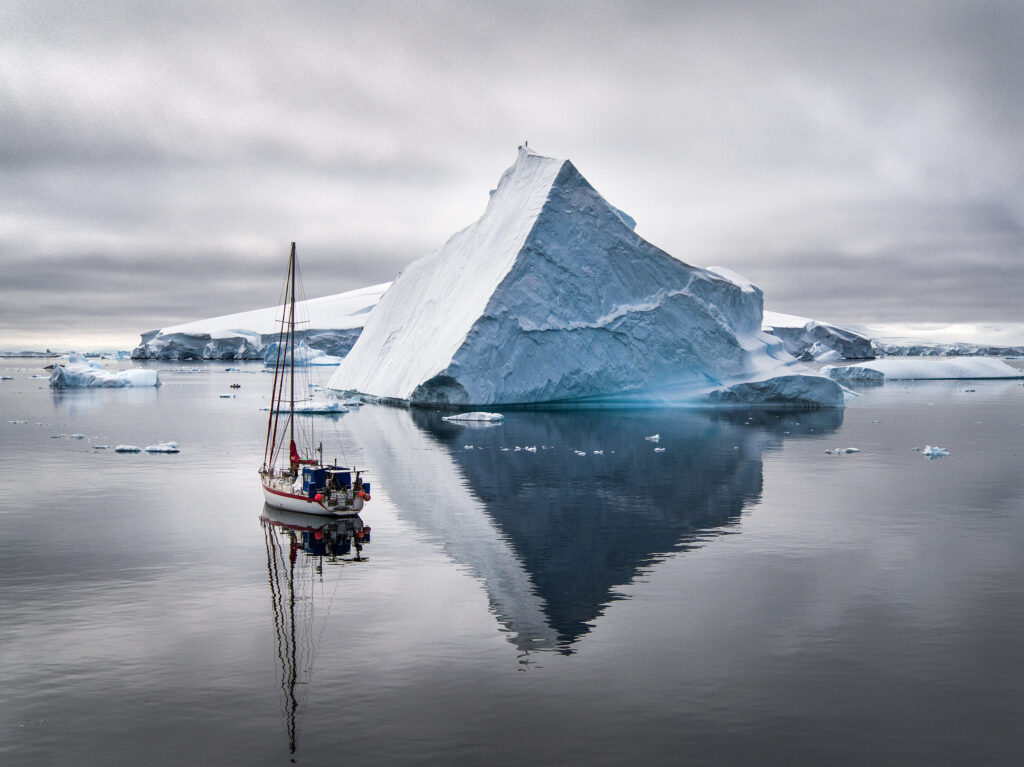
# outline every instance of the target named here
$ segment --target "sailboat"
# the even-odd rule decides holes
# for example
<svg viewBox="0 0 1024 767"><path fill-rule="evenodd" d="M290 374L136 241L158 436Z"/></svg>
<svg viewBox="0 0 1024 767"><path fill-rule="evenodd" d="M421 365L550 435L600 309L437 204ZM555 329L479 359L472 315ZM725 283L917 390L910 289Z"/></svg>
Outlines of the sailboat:
<svg viewBox="0 0 1024 767"><path fill-rule="evenodd" d="M345 466L324 463L322 442L314 448L311 428L300 430L301 447L296 441L297 417L319 411L310 408L308 402L296 398L296 255L296 247L292 242L285 287L286 300L283 304L267 430L264 460L259 472L266 505L279 510L332 516L357 514L370 499L370 485L362 479L361 472ZM299 390L304 397L306 390Z"/></svg>

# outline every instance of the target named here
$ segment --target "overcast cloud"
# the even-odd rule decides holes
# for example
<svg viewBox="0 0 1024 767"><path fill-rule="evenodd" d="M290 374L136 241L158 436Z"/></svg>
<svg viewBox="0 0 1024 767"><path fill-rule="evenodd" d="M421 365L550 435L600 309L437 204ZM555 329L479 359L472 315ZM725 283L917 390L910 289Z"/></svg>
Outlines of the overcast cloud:
<svg viewBox="0 0 1024 767"><path fill-rule="evenodd" d="M731 267L764 288L769 309L841 322L914 320L1023 321L1019 297L1024 278L1024 3L1008 2L390 2L55 2L6 0L0 8L0 346L106 343L130 349L144 330L274 303L290 241L298 241L308 295L326 295L386 280L481 215L490 190L525 138L540 153L569 158L609 201L634 216L643 237L688 263Z"/></svg>

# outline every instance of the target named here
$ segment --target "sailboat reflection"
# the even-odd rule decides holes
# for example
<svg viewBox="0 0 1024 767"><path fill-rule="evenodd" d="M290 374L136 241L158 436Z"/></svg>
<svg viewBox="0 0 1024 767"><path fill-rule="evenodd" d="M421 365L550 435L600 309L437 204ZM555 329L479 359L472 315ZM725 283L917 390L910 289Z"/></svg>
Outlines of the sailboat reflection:
<svg viewBox="0 0 1024 767"><path fill-rule="evenodd" d="M760 501L763 484L763 456L793 439L816 439L835 431L843 421L841 410L782 413L746 411L648 410L594 411L512 411L498 427L471 428L442 420L443 412L374 407L357 414L362 444L399 515L438 541L448 556L482 581L502 632L521 651L550 650L572 654L578 641L591 630L611 602L624 598L622 588L666 557L700 547L717 536L737 532L744 509Z"/></svg>
<svg viewBox="0 0 1024 767"><path fill-rule="evenodd" d="M325 594L324 564L333 565L367 560L362 554L363 546L370 542L371 527L364 525L358 514L334 519L279 510L265 505L260 519L265 539L268 575L271 591L283 707L290 754L296 751L296 724L300 690L309 681L320 632L314 625L316 614L324 621L330 609L314 611L314 598L331 600L334 594Z"/></svg>

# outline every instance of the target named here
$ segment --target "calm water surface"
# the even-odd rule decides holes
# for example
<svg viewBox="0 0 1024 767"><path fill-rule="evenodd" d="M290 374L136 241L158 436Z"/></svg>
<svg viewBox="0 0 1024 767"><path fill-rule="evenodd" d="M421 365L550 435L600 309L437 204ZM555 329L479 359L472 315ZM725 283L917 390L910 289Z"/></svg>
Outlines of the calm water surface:
<svg viewBox="0 0 1024 767"><path fill-rule="evenodd" d="M443 422L439 413L370 406L319 422L326 454L368 468L374 496L361 518L373 528L366 561L331 561L298 550L263 505L256 472L262 456L269 378L255 365L160 366L162 388L51 392L31 364L0 360L0 441L0 764L279 764L333 761L361 764L613 765L626 764L1019 764L1024 734L1024 393L1019 381L894 384L868 390L843 413L729 414L682 411L510 412L502 425L476 429ZM143 446L167 440L181 443L180 455L114 454L117 443ZM913 450L929 444L950 448L950 458L929 461ZM859 454L828 455L835 447L858 447Z"/></svg>

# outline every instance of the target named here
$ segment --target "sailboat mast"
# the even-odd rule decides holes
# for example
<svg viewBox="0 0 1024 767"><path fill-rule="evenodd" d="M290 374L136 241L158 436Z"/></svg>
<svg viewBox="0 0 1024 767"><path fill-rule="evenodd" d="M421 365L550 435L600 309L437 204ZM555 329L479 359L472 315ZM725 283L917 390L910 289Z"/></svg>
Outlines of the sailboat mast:
<svg viewBox="0 0 1024 767"><path fill-rule="evenodd" d="M290 278L291 286L289 323L290 343L290 399L289 422L289 436L292 443L294 443L294 414L295 392L294 388L295 346L295 274L296 248L292 241L290 259Z"/></svg>

